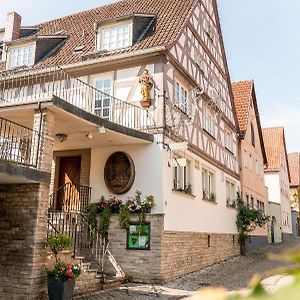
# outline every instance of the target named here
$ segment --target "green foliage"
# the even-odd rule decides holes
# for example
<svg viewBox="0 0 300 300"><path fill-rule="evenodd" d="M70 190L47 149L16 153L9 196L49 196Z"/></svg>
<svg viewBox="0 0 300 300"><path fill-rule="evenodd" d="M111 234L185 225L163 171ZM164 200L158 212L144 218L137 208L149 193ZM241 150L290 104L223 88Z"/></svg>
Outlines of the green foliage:
<svg viewBox="0 0 300 300"><path fill-rule="evenodd" d="M53 236L48 237L46 241L46 246L50 248L55 258L55 263L52 269L47 269L46 271L48 275L54 277L55 279L70 280L72 279L75 280L80 276L81 270L78 264L67 264L61 261L58 257L59 252L70 249L73 243L72 238L66 235L62 234L58 234Z"/></svg>
<svg viewBox="0 0 300 300"><path fill-rule="evenodd" d="M131 217L131 213L130 212L128 203L127 203L121 207L120 210L119 218L120 228L125 230L129 229Z"/></svg>
<svg viewBox="0 0 300 300"><path fill-rule="evenodd" d="M144 225L146 221L146 214L149 213L154 206L155 205L154 198L152 195L148 196L143 200L141 192L137 190L135 194L134 198L129 198L127 202L122 205L120 209L120 226L121 228L126 230L129 228L131 217L131 213L138 213L139 223L140 225Z"/></svg>
<svg viewBox="0 0 300 300"><path fill-rule="evenodd" d="M57 263L59 259L57 256L59 252L64 251L62 250L67 250L71 248L73 242L71 237L68 236L63 234L56 234L58 235L51 236L47 238L46 242L46 246L49 247L54 255Z"/></svg>
<svg viewBox="0 0 300 300"><path fill-rule="evenodd" d="M103 235L107 235L108 233L109 228L110 224L110 219L111 215L110 210L108 207L105 207L102 212L101 215L99 226L99 232Z"/></svg>
<svg viewBox="0 0 300 300"><path fill-rule="evenodd" d="M91 225L92 229L94 229L98 227L97 220L98 204L96 203L92 203L88 205L86 209L87 214L87 218L90 225Z"/></svg>
<svg viewBox="0 0 300 300"><path fill-rule="evenodd" d="M269 219L269 217L264 215L260 210L255 209L251 208L248 204L244 202L240 195L241 194L238 194L237 201L237 216L236 223L239 235L239 241L243 246L245 242L250 232L251 232L258 226L262 227Z"/></svg>

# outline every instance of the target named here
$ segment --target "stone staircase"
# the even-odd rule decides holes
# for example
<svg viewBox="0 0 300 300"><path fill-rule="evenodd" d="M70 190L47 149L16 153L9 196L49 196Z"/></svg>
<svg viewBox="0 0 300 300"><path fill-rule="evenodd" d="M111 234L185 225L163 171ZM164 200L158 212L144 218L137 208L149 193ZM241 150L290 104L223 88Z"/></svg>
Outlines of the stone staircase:
<svg viewBox="0 0 300 300"><path fill-rule="evenodd" d="M87 293L91 293L97 291L101 289L108 289L116 287L121 285L127 281L126 277L118 277L111 274L105 273L102 282L102 275L99 269L93 267L91 262L87 262L83 256L74 257L80 266L82 271L80 277L76 283L74 295L76 296Z"/></svg>
<svg viewBox="0 0 300 300"><path fill-rule="evenodd" d="M68 262L70 261L78 263L80 266L82 271L80 276L76 283L75 290L75 295L80 295L118 286L126 282L127 278L126 275L119 266L108 248L109 244L106 237L102 236L100 232L96 229L92 229L84 213L80 212L73 212L49 211L48 218L48 228L47 235L54 235L58 233L68 234L73 240L73 249L72 253L68 252L64 253L63 260Z"/></svg>

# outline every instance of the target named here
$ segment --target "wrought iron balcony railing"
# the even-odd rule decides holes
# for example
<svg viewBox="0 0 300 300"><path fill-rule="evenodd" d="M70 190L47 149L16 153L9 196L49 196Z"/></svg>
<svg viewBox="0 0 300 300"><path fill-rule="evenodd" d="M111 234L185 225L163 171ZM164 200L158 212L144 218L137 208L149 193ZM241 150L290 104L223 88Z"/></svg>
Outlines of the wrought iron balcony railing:
<svg viewBox="0 0 300 300"><path fill-rule="evenodd" d="M36 168L38 163L38 155L40 139L40 134L33 130L8 120L0 117L0 160L16 163Z"/></svg>
<svg viewBox="0 0 300 300"><path fill-rule="evenodd" d="M0 105L6 104L10 105L34 102L38 100L50 99L55 96L81 109L117 124L133 129L141 131L146 131L155 128L155 122L153 116L146 110L136 105L124 101L107 94L85 82L81 79L72 76L59 67L54 68L11 71L0 73Z"/></svg>

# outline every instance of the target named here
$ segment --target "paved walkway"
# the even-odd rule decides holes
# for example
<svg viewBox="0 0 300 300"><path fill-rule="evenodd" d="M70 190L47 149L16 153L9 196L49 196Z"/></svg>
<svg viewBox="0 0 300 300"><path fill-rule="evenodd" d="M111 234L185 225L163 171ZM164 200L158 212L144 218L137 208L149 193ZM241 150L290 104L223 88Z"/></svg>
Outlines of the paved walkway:
<svg viewBox="0 0 300 300"><path fill-rule="evenodd" d="M192 295L192 293L202 287L213 286L221 286L231 290L238 290L245 289L254 274L260 274L265 278L263 282L266 288L272 292L280 286L287 284L291 281L290 277L279 275L268 277L267 270L288 265L284 263L266 259L266 253L271 252L278 253L289 248L300 247L300 239L295 241L278 245L271 245L261 250L244 257L240 256L182 277L164 285L127 284L115 289L99 292L75 299L86 300L112 300L116 299L123 300L129 300L181 299Z"/></svg>

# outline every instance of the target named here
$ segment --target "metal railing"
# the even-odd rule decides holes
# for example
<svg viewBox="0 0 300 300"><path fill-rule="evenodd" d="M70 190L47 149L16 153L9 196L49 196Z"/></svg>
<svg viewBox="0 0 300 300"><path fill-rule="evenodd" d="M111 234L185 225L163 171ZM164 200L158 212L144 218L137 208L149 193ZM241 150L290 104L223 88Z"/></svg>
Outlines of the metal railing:
<svg viewBox="0 0 300 300"><path fill-rule="evenodd" d="M55 96L81 109L117 124L133 129L141 131L146 131L155 128L155 121L152 115L146 110L138 106L116 98L92 86L83 80L72 76L58 66L46 69L34 69L28 70L8 71L0 73L0 105L7 104L29 103L46 99L50 99Z"/></svg>
<svg viewBox="0 0 300 300"><path fill-rule="evenodd" d="M9 162L16 163L32 167L37 167L39 150L40 136L38 132L11 121L4 118L0 117L0 160L4 160Z"/></svg>
<svg viewBox="0 0 300 300"><path fill-rule="evenodd" d="M53 211L71 212L75 212L84 211L90 202L91 196L91 187L82 185L75 184L68 182L62 186L57 190L50 195L49 210Z"/></svg>

